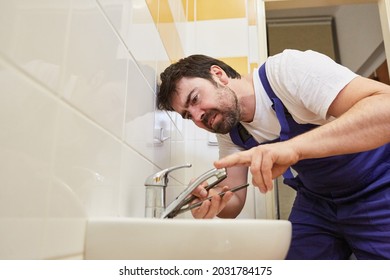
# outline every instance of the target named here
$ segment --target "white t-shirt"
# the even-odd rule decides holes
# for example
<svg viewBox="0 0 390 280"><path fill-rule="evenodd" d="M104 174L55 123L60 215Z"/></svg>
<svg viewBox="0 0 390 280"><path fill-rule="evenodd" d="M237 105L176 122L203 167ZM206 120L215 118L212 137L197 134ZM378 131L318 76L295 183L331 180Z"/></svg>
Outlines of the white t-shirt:
<svg viewBox="0 0 390 280"><path fill-rule="evenodd" d="M281 53L274 56L269 57L266 62L266 71L268 80L272 88L276 95L282 102L297 123L308 123L320 125L325 124L333 119L327 115L328 108L341 90L358 75L347 68L336 63L328 57L317 52L309 51L286 50ZM256 109L253 122L247 123L242 122L243 125L254 138L260 143L278 138L280 130L280 125L277 119L275 111L272 108L272 102L265 91L261 83L257 69L253 74L253 79L255 91L256 105ZM218 134L219 154L220 158L243 149L234 144L231 140L229 134Z"/></svg>

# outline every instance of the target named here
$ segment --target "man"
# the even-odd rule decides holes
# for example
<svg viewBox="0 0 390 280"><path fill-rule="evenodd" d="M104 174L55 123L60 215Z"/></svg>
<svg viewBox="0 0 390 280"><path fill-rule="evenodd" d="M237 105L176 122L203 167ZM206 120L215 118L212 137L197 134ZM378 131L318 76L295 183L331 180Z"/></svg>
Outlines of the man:
<svg viewBox="0 0 390 280"><path fill-rule="evenodd" d="M220 61L206 56L196 55L183 59L168 67L161 75L161 84L157 99L157 108L179 112L183 118L190 119L199 127L217 133L221 159L214 163L216 168L228 168L228 177L218 191L225 190L246 182L248 166L253 177L252 183L264 193L272 189L272 179L283 174L287 183L298 191L289 219L293 226L293 237L287 259L346 259L353 253L359 259L390 259L390 143L390 86L357 75L324 55L311 51L286 50L280 54L268 58L265 64L252 74L242 77L231 67ZM245 202L246 190L235 193L230 192L221 199L218 195L193 212L194 218L211 218L217 216L230 218L237 217ZM215 194L216 190L206 192L202 183L194 192L200 199ZM290 166L299 174L296 178L291 177Z"/></svg>

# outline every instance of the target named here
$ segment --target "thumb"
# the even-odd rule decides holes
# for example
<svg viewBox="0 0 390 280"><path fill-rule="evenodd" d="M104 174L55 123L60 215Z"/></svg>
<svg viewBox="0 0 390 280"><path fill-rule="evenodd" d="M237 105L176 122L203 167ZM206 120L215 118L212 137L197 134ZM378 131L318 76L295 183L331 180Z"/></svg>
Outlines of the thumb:
<svg viewBox="0 0 390 280"><path fill-rule="evenodd" d="M250 166L251 164L251 159L250 155L247 150L243 152L238 152L227 156L214 162L214 166L219 169L221 168L225 168L235 166Z"/></svg>

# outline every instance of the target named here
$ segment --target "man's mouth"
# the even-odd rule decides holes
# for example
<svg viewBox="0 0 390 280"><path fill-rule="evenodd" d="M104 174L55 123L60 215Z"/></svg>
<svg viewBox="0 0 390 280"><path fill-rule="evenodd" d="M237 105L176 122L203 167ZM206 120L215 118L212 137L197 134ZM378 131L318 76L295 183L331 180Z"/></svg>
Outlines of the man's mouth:
<svg viewBox="0 0 390 280"><path fill-rule="evenodd" d="M216 113L213 114L213 115L208 118L208 127L211 128L212 128L212 126L216 117Z"/></svg>

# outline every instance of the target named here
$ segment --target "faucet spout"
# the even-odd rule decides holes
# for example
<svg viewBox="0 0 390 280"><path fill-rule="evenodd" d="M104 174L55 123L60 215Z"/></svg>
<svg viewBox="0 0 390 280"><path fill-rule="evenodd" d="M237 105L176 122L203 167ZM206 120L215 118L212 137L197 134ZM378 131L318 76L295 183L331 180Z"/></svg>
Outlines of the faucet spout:
<svg viewBox="0 0 390 280"><path fill-rule="evenodd" d="M172 218L177 215L180 209L189 202L188 197L197 186L203 182L215 176L217 181L213 183L213 186L220 182L227 177L227 172L225 168L219 169L214 168L204 173L197 178L191 183L188 186L175 200L171 202L161 214L161 218Z"/></svg>

